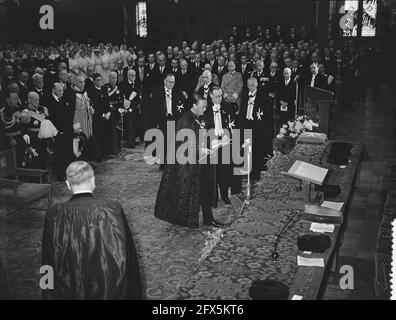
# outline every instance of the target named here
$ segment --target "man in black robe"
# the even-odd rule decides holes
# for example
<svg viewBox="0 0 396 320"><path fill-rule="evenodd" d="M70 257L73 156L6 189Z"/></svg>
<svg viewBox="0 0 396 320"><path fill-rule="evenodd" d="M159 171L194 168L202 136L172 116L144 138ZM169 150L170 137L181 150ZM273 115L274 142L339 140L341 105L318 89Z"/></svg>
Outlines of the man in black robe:
<svg viewBox="0 0 396 320"><path fill-rule="evenodd" d="M94 173L90 165L82 161L71 163L66 172L68 189L74 194L68 202L57 204L50 208L45 216L42 246L42 265L47 265L53 267L54 283L53 289L42 291L44 299L65 300L119 300L130 299L137 300L142 298L139 267L135 245L125 215L121 206L118 202L94 197L95 183Z"/></svg>
<svg viewBox="0 0 396 320"><path fill-rule="evenodd" d="M249 78L247 83L249 91L242 96L241 108L239 115L240 130L248 129L252 130L252 165L251 176L253 180L260 180L260 173L264 168L265 158L272 155L272 141L273 125L271 104L268 97L263 89L258 89L258 82L256 78Z"/></svg>
<svg viewBox="0 0 396 320"><path fill-rule="evenodd" d="M199 138L199 129L205 129L205 123L199 120L199 117L203 115L207 105L206 101L203 97L195 96L193 99L193 105L190 111L186 112L177 122L176 127L176 133L185 128L193 131L195 141L189 140L189 148L184 155L187 157L196 155L191 160L184 163L177 158L175 164L166 164L164 170L156 202L154 215L158 218L177 225L195 228L199 228L199 214L200 206L202 209L204 225L218 227L222 225L213 219L212 208L214 205L216 194L215 172L210 169L210 164L202 164L198 161L205 155L211 152L205 148L201 148ZM177 141L175 151L182 145L187 141Z"/></svg>

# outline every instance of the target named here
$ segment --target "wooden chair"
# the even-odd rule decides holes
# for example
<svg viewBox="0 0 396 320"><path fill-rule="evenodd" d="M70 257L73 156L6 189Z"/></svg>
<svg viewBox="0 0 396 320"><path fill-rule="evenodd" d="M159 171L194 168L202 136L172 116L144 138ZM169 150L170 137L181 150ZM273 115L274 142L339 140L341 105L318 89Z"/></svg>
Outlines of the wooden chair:
<svg viewBox="0 0 396 320"><path fill-rule="evenodd" d="M0 152L0 203L5 203L8 209L8 205L12 205L17 207L20 213L25 213L25 224L27 221L27 209L32 209L39 210L45 208L27 208L30 204L45 197L48 197L48 207L52 206L52 189L53 191L52 183L42 183L44 177L50 173L46 170L17 168L16 163L15 152L12 148L4 151ZM26 183L20 182L20 177L38 177L41 183Z"/></svg>

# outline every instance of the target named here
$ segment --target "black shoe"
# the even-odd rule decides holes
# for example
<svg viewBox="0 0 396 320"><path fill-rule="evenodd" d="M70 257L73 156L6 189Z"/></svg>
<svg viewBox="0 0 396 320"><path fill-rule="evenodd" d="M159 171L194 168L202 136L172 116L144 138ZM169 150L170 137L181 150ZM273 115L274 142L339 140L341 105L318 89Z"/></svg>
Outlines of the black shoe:
<svg viewBox="0 0 396 320"><path fill-rule="evenodd" d="M223 223L217 222L217 221L213 219L213 220L208 221L210 222L206 222L202 223L206 226L212 226L218 228L223 227L224 225Z"/></svg>

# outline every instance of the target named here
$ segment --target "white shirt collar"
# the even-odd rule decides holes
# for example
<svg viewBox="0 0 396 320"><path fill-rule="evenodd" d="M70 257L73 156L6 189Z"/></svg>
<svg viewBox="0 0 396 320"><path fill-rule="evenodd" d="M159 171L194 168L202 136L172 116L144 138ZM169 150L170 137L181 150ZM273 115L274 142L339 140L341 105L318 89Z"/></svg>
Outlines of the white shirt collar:
<svg viewBox="0 0 396 320"><path fill-rule="evenodd" d="M53 96L58 103L60 100L60 98L59 97L52 93Z"/></svg>

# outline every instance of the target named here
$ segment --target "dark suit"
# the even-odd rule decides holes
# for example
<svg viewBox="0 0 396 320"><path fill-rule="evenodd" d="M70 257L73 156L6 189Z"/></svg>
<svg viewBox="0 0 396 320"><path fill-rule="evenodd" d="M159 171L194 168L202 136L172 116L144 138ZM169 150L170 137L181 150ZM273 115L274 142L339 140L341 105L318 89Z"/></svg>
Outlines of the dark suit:
<svg viewBox="0 0 396 320"><path fill-rule="evenodd" d="M206 98L208 107L211 103L212 105L212 100L210 94L211 89L217 85L212 82L208 85L208 88L205 92L205 87L204 85L199 88L197 92L197 94L205 98Z"/></svg>
<svg viewBox="0 0 396 320"><path fill-rule="evenodd" d="M222 70L220 72L219 67L220 66L218 66L212 70L213 74L216 74L217 75L219 80L219 84L223 83L222 82L222 79L225 74L228 73L228 70L226 66L227 65L223 66Z"/></svg>
<svg viewBox="0 0 396 320"><path fill-rule="evenodd" d="M217 154L218 154L218 164L214 165L211 164L209 167L216 172L216 183L220 190L220 195L223 200L228 198L228 190L231 186L232 190L232 193L237 193L241 190L233 190L239 188L238 181L233 180L233 164L223 164L222 150L220 148ZM222 123L222 127L225 132L224 133L228 131L227 135L231 138L230 124L235 122L235 120L231 105L223 101L221 105L220 111ZM206 129L210 130L215 128L213 105L213 102L210 102L204 114L204 120L206 125ZM230 160L232 159L231 152L231 145L226 146L221 148L226 149L226 153L230 152Z"/></svg>
<svg viewBox="0 0 396 320"><path fill-rule="evenodd" d="M47 101L48 105L49 118L59 132L56 137L55 146L55 174L59 180L63 181L65 176L67 167L73 159L73 122L75 111L75 104L69 104L68 98L63 97L58 101L54 98L53 94L50 94Z"/></svg>
<svg viewBox="0 0 396 320"><path fill-rule="evenodd" d="M93 116L93 131L91 157L92 155L93 160L101 161L103 156L110 155L112 148L111 121L112 120L106 120L103 115L111 112L110 103L107 91L104 87L100 89L95 87L87 92L90 99L95 112Z"/></svg>
<svg viewBox="0 0 396 320"><path fill-rule="evenodd" d="M85 84L85 89L88 93L90 91L94 88L94 84L92 79L88 77L87 79L86 77Z"/></svg>
<svg viewBox="0 0 396 320"><path fill-rule="evenodd" d="M143 125L141 117L142 113L141 106L140 107L141 99L141 89L140 85L136 82L131 84L128 80L124 80L120 85L120 91L125 100L129 100L131 103L132 112L127 113L124 117L125 124L124 127L126 130L126 136L130 147L135 147L135 142L136 138L139 134L139 125ZM136 92L136 96L132 99L130 99L132 92Z"/></svg>
<svg viewBox="0 0 396 320"><path fill-rule="evenodd" d="M165 77L167 73L172 73L172 69L168 66L165 66L161 74L160 66L158 65L157 65L150 75L152 82L153 89L154 88L158 86L162 86Z"/></svg>
<svg viewBox="0 0 396 320"><path fill-rule="evenodd" d="M188 68L185 74L184 75L181 69L176 75L176 86L180 88L180 89L188 94L190 100L190 98L191 98L196 85L196 81L194 80L194 76L193 71L191 71L189 67Z"/></svg>
<svg viewBox="0 0 396 320"><path fill-rule="evenodd" d="M167 147L166 149L167 141L167 123L171 121L176 121L187 111L183 95L180 89L176 86L173 88L171 96L172 100L172 114L167 114L167 99L164 86L157 86L153 91L152 96L150 102L149 119L149 123L151 128L159 128L163 132L165 140L165 148L164 161L166 161Z"/></svg>
<svg viewBox="0 0 396 320"><path fill-rule="evenodd" d="M287 85L286 84L283 78L279 84L279 88L277 100L277 113L279 116L279 125L287 124L287 121L291 121L294 119L295 113L296 88L295 84L291 79ZM281 106L281 101L286 102L287 104L287 111L282 111Z"/></svg>
<svg viewBox="0 0 396 320"><path fill-rule="evenodd" d="M253 64L248 62L246 65L244 72L243 72L242 68L242 64L238 64L237 66L236 71L241 73L242 74L244 86L244 90L248 89L247 88L247 79L250 77L254 70L254 68Z"/></svg>
<svg viewBox="0 0 396 320"><path fill-rule="evenodd" d="M260 171L264 170L264 165L266 161L264 158L272 155L273 124L272 109L272 104L266 93L263 89L257 89L254 99L252 115L253 119L247 119L247 114L250 96L250 95L254 96L253 93L247 92L243 94L239 116L240 129L252 129L252 169L251 174L254 179L259 180L260 176Z"/></svg>
<svg viewBox="0 0 396 320"><path fill-rule="evenodd" d="M27 85L22 84L19 80L17 83L19 88L19 97L22 103L25 104L27 103L27 96L29 91Z"/></svg>
<svg viewBox="0 0 396 320"><path fill-rule="evenodd" d="M269 77L262 71L260 74L256 71L255 71L252 73L252 77L256 78L258 82L258 88L261 89L265 90L267 93L268 91Z"/></svg>
<svg viewBox="0 0 396 320"><path fill-rule="evenodd" d="M96 198L90 193L74 194L69 201L57 204L50 208L45 216L42 246L42 264L54 267L54 290L43 290L43 298L53 300L109 300L142 299L142 294L138 259L131 232L121 205L115 201Z"/></svg>
<svg viewBox="0 0 396 320"><path fill-rule="evenodd" d="M309 78L308 76L306 79L305 85L307 86L311 86L325 90L327 90L327 85L325 77L323 75L319 74L316 75L315 78L313 85L312 85L311 80L312 82L312 73Z"/></svg>

